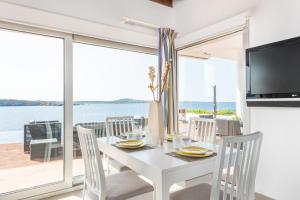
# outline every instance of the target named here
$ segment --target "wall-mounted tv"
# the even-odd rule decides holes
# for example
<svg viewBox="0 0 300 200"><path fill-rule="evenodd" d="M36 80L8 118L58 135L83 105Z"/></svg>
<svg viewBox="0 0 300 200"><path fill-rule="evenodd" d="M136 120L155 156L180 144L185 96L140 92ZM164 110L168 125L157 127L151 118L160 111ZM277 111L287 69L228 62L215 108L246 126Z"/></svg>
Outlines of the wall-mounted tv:
<svg viewBox="0 0 300 200"><path fill-rule="evenodd" d="M249 106L300 106L299 97L300 99L300 37L256 47L247 49L246 52L247 80L247 102Z"/></svg>

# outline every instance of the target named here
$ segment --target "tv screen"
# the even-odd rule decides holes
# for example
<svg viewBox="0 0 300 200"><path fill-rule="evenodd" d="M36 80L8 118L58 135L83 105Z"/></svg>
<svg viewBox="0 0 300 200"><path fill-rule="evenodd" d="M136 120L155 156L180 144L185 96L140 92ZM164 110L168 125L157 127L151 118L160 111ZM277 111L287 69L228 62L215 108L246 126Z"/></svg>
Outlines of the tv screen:
<svg viewBox="0 0 300 200"><path fill-rule="evenodd" d="M246 57L248 69L247 81L248 85L248 92L247 96L252 96L264 98L289 97L297 97L300 93L300 38L295 38L287 40L266 45L258 47L251 48L246 50Z"/></svg>

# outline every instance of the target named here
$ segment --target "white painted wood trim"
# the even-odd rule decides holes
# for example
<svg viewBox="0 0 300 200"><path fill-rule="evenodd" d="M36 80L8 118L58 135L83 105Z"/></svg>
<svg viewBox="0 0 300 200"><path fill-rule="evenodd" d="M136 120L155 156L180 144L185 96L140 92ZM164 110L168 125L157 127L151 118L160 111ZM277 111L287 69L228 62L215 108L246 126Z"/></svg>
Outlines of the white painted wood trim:
<svg viewBox="0 0 300 200"><path fill-rule="evenodd" d="M72 187L73 171L73 45L72 38L71 36L64 38L64 131L64 175L65 181L68 186Z"/></svg>
<svg viewBox="0 0 300 200"><path fill-rule="evenodd" d="M245 57L245 53L241 51L240 57L238 63L239 72L242 72L238 75L240 76L240 80L239 87L241 95L240 97L241 107L241 118L243 123L242 132L244 134L250 134L251 128L250 113L251 111L246 102L247 84L246 72ZM246 50L249 46L249 18L247 18L246 22L246 26L243 30L242 35L243 33L243 50Z"/></svg>
<svg viewBox="0 0 300 200"><path fill-rule="evenodd" d="M62 182L57 182L57 183L42 185L44 186L39 186L31 188L13 192L1 194L0 197L1 200L14 200L25 199L44 194L55 191L57 191L69 188L69 187L66 183Z"/></svg>
<svg viewBox="0 0 300 200"><path fill-rule="evenodd" d="M73 75L72 70L72 60L73 62L72 53L72 35L55 31L48 31L44 29L37 28L26 26L3 22L0 22L0 28L8 29L21 32L25 32L47 36L52 37L58 37L63 39L64 45L64 69L60 69L64 71L64 114L64 156L64 174L63 181L60 181L48 184L36 186L31 188L25 188L21 190L9 192L9 193L0 194L0 199L6 200L7 199L11 200L28 198L55 191L71 188L72 186L72 175L73 143L73 96L72 79ZM0 11L1 9L1 1L0 4Z"/></svg>
<svg viewBox="0 0 300 200"><path fill-rule="evenodd" d="M42 194L35 196L31 196L33 197L26 198L26 200L37 200L49 198L55 196L64 194L80 190L84 189L83 188L83 184L79 184L79 185L74 186L71 188L64 189L60 190L55 190L55 191Z"/></svg>

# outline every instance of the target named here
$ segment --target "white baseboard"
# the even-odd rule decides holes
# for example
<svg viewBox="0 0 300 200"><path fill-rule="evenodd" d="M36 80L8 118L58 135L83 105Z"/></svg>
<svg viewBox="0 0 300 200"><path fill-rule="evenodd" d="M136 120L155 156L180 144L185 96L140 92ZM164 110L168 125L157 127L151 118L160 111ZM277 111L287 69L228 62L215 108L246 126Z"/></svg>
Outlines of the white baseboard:
<svg viewBox="0 0 300 200"><path fill-rule="evenodd" d="M256 193L255 197L256 195L256 200L276 200L272 198L271 198L259 193Z"/></svg>
<svg viewBox="0 0 300 200"><path fill-rule="evenodd" d="M79 184L79 185L74 186L71 188L60 190L48 193L42 194L43 195L34 196L24 199L25 200L38 200L47 198L52 197L54 196L63 194L79 190L82 190L83 188L83 184Z"/></svg>

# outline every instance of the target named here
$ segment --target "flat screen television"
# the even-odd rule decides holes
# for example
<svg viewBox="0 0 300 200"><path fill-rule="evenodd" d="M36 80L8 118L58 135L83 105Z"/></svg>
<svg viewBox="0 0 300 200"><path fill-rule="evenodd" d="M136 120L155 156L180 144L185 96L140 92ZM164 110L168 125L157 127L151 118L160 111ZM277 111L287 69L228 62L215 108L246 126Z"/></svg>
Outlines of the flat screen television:
<svg viewBox="0 0 300 200"><path fill-rule="evenodd" d="M291 99L293 101L300 97L300 37L299 37L265 45L247 49L246 52L247 80L247 100L260 99L276 99Z"/></svg>

